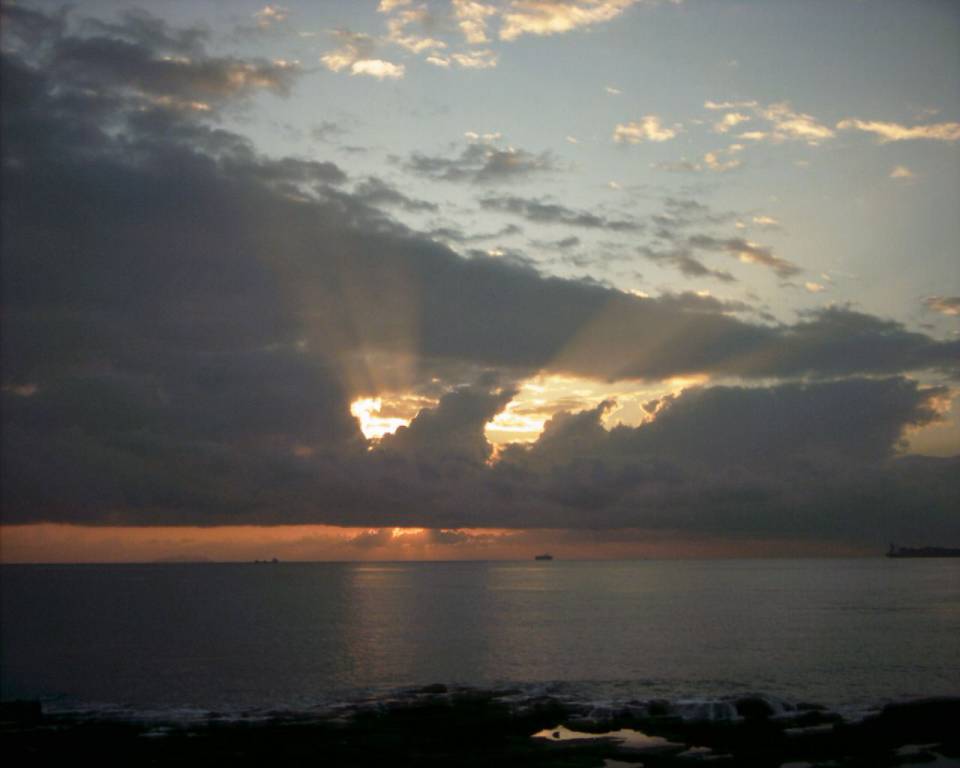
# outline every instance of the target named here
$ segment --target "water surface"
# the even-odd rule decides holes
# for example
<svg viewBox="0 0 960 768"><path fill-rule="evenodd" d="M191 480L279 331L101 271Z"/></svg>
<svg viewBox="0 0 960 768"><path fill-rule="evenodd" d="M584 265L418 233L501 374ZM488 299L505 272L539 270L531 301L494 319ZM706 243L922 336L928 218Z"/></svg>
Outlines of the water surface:
<svg viewBox="0 0 960 768"><path fill-rule="evenodd" d="M278 707L300 708L368 693L436 682L478 685L522 684L602 698L711 697L754 691L837 706L874 704L893 699L960 692L960 560L890 560L879 558L851 560L731 560L715 561L197 564L2 567L1 685L3 698L40 698L59 706L115 705L136 709L195 708L225 710Z"/></svg>

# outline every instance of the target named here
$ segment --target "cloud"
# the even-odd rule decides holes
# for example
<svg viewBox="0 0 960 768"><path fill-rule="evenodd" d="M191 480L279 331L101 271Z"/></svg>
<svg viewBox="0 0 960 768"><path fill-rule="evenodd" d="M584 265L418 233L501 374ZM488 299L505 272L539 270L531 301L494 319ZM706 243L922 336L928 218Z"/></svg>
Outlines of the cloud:
<svg viewBox="0 0 960 768"><path fill-rule="evenodd" d="M639 231L643 229L642 223L627 219L610 219L587 211L572 209L557 203L535 198L524 198L512 196L483 197L480 202L482 208L520 216L532 222L563 225L593 229L602 229L617 232Z"/></svg>
<svg viewBox="0 0 960 768"><path fill-rule="evenodd" d="M722 119L713 125L713 131L717 133L726 133L731 129L742 123L751 120L750 116L736 112L732 112L724 115Z"/></svg>
<svg viewBox="0 0 960 768"><path fill-rule="evenodd" d="M883 545L885 538L957 534L957 521L948 510L960 497L960 482L947 477L958 468L957 460L896 459L896 452L906 430L938 419L937 402L943 390L922 388L903 379L855 379L817 384L788 384L757 388L727 387L693 388L646 404L652 420L642 426L605 429L600 422L610 403L579 413L554 416L533 446L508 448L502 455L503 474L516 472L545 509L553 505L552 517L571 522L586 514L597 528L630 526L705 534L764 535L829 538ZM896 515L907 504L910 514Z"/></svg>
<svg viewBox="0 0 960 768"><path fill-rule="evenodd" d="M949 142L960 141L960 123L952 122L911 126L890 122L870 121L848 118L837 123L837 130L856 130L875 134L881 144L897 141L920 140L928 140Z"/></svg>
<svg viewBox="0 0 960 768"><path fill-rule="evenodd" d="M718 238L707 235L694 235L687 240L690 246L701 250L725 252L737 258L744 263L754 263L771 268L781 277L788 277L798 274L803 270L790 262L774 255L771 248L739 238Z"/></svg>
<svg viewBox="0 0 960 768"><path fill-rule="evenodd" d="M380 0L377 10L381 13L389 13L398 8L408 6L411 4L412 0Z"/></svg>
<svg viewBox="0 0 960 768"><path fill-rule="evenodd" d="M163 21L141 11L128 11L116 22L89 22L85 25L96 34L84 36L67 35L57 27L58 41L44 66L61 82L73 88L102 89L101 109L110 108L104 89L135 98L144 104L198 112L209 112L223 104L265 89L286 96L301 70L297 62L210 56L204 47L209 33L199 28L173 30ZM51 18L27 9L14 6L3 8L5 26L11 27L10 39L29 46L32 34L39 30L53 30Z"/></svg>
<svg viewBox="0 0 960 768"><path fill-rule="evenodd" d="M615 87L609 85L604 87L605 92L611 95L619 95L623 92L621 90Z"/></svg>
<svg viewBox="0 0 960 768"><path fill-rule="evenodd" d="M530 243L537 247L549 250L568 250L580 246L582 242L579 237L572 236L553 241L546 241L534 240Z"/></svg>
<svg viewBox="0 0 960 768"><path fill-rule="evenodd" d="M330 70L334 72L348 71L353 75L367 75L380 80L403 78L406 66L373 57L375 42L373 38L363 33L354 33L348 30L336 30L331 34L342 43L337 49L321 56L321 62Z"/></svg>
<svg viewBox="0 0 960 768"><path fill-rule="evenodd" d="M413 198L403 194L392 185L376 177L369 177L354 188L354 195L368 205L377 206L396 206L408 212L437 211L439 206L430 202Z"/></svg>
<svg viewBox="0 0 960 768"><path fill-rule="evenodd" d="M350 70L352 75L367 75L381 80L386 79L399 79L403 77L405 73L405 66L378 59L367 59L356 61L352 63Z"/></svg>
<svg viewBox="0 0 960 768"><path fill-rule="evenodd" d="M648 246L640 246L637 250L642 256L654 262L670 264L675 267L683 274L689 277L711 277L726 282L733 282L737 279L727 271L708 268L692 255L692 251L688 248L675 248L667 250L658 250Z"/></svg>
<svg viewBox="0 0 960 768"><path fill-rule="evenodd" d="M756 215L752 217L752 223L761 229L772 230L778 230L782 229L781 223L773 217L768 215Z"/></svg>
<svg viewBox="0 0 960 768"><path fill-rule="evenodd" d="M650 164L654 170L660 170L672 173L693 173L700 172L704 167L699 163L685 159L677 161L661 161Z"/></svg>
<svg viewBox="0 0 960 768"><path fill-rule="evenodd" d="M401 427L391 435L385 435L376 448L377 452L441 464L453 462L465 462L482 466L491 456L492 448L484 437L483 428L511 400L515 393L512 389L489 390L484 387L467 387L458 389L443 396L435 408L422 411L408 426Z"/></svg>
<svg viewBox="0 0 960 768"><path fill-rule="evenodd" d="M446 43L433 37L411 33L408 28L415 24L425 29L431 28L434 23L433 16L425 5L417 8L403 10L388 20L387 25L387 40L392 43L398 45L415 54L447 48ZM384 12L382 6L379 11Z"/></svg>
<svg viewBox="0 0 960 768"><path fill-rule="evenodd" d="M310 130L310 134L315 140L323 142L329 142L346 134L347 130L341 125L333 121L325 120L314 125Z"/></svg>
<svg viewBox="0 0 960 768"><path fill-rule="evenodd" d="M713 213L708 205L692 198L667 197L663 201L663 212L652 217L653 222L660 228L660 235L672 240L675 236L672 230L685 228L695 224L723 224L734 218L734 214L727 212Z"/></svg>
<svg viewBox="0 0 960 768"><path fill-rule="evenodd" d="M923 303L928 310L948 316L960 316L960 297L956 296L931 296L923 299Z"/></svg>
<svg viewBox="0 0 960 768"><path fill-rule="evenodd" d="M320 61L331 71L337 72L347 69L357 60L367 58L373 54L375 47L375 40L370 36L363 33L354 33L344 28L332 31L330 35L341 43L340 47L322 56Z"/></svg>
<svg viewBox="0 0 960 768"><path fill-rule="evenodd" d="M545 36L564 33L583 27L612 20L638 1L636 0L512 0L502 15L502 24L499 35L502 40L513 40L523 35Z"/></svg>
<svg viewBox="0 0 960 768"><path fill-rule="evenodd" d="M499 132L490 132L480 133L473 131L468 131L464 133L464 137L471 143L479 142L492 145L495 144L502 139L502 134Z"/></svg>
<svg viewBox="0 0 960 768"><path fill-rule="evenodd" d="M289 10L281 6L267 4L261 9L255 12L253 16L256 21L257 26L262 29L266 29L283 22L288 18Z"/></svg>
<svg viewBox="0 0 960 768"><path fill-rule="evenodd" d="M638 122L629 122L625 124L616 124L613 135L613 140L619 143L637 144L644 140L656 142L663 142L674 138L677 134L678 126L672 128L661 125L659 116L654 115L646 115Z"/></svg>
<svg viewBox="0 0 960 768"><path fill-rule="evenodd" d="M761 116L772 123L773 129L768 138L775 142L789 140L803 141L812 146L816 146L826 139L830 139L835 135L832 129L820 123L813 117L807 114L794 112L788 102L781 102L757 110Z"/></svg>
<svg viewBox="0 0 960 768"><path fill-rule="evenodd" d="M716 102L708 100L704 105L706 109L714 111L723 110L749 110L752 115L739 111L728 112L720 121L714 123L713 128L714 132L725 133L745 122L755 119L766 121L769 125L766 130L757 129L739 133L738 138L753 141L768 141L772 143L781 143L789 141L801 141L811 146L817 146L835 136L834 130L819 121L813 116L795 111L789 102L779 102L764 106L753 100Z"/></svg>
<svg viewBox="0 0 960 768"><path fill-rule="evenodd" d="M473 46L488 43L487 28L488 19L497 14L498 10L495 6L469 0L452 0L452 6L460 28L467 42Z"/></svg>
<svg viewBox="0 0 960 768"><path fill-rule="evenodd" d="M902 165L896 165L891 171L888 178L903 180L911 180L916 178L915 174L907 167Z"/></svg>
<svg viewBox="0 0 960 768"><path fill-rule="evenodd" d="M639 297L586 281L549 278L515 259L461 256L373 206L386 185L352 180L330 161L263 156L246 140L203 114L145 102L135 73L79 56L72 72L58 65L77 42L49 17L9 16L4 8L5 34L28 17L38 41L26 54L2 51L3 324L1 494L4 524L49 521L85 524L184 525L323 523L378 529L395 524L446 529L501 527L639 528L675 531L897 538L899 528L938 537L956 534L957 461L897 458L905 430L932 422L948 391L920 386L899 374L924 370L959 376L960 346L846 307L830 307L781 324L748 323L731 304L694 293ZM756 387L706 387L656 399L642 426L597 431L598 414L557 420L540 446L507 450L493 463L482 431L521 379L536 373L661 383L676 376L737 377ZM439 402L371 451L349 405L382 392L410 393ZM584 212L535 200L505 198L518 214L576 221ZM671 207L691 219L710 215L688 200ZM246 99L250 87L232 87L219 104ZM733 254L739 247L715 238L704 249ZM98 48L128 62L127 49L97 42ZM140 43L143 61L165 55Z"/></svg>
<svg viewBox="0 0 960 768"><path fill-rule="evenodd" d="M732 101L715 102L708 99L704 104L704 107L709 110L725 110L756 107L758 103L752 100Z"/></svg>
<svg viewBox="0 0 960 768"><path fill-rule="evenodd" d="M736 169L741 166L743 161L734 155L740 154L744 147L740 144L734 144L724 149L705 153L703 159L703 167L714 172L725 172Z"/></svg>
<svg viewBox="0 0 960 768"><path fill-rule="evenodd" d="M83 19L83 27L93 33L123 40L148 49L184 55L192 55L201 54L210 37L209 30L201 26L193 26L186 28L173 28L163 20L139 9L127 9L119 13L117 22L111 22L99 19ZM3 12L14 14L14 32L21 28L27 17L32 17L32 23L39 22L42 15L24 8L11 7ZM63 15L59 21L65 21L67 17ZM65 29L60 29L59 34L63 34ZM47 19L45 23L50 23L53 19Z"/></svg>
<svg viewBox="0 0 960 768"><path fill-rule="evenodd" d="M403 166L411 172L434 180L480 184L488 184L523 179L558 170L553 155L547 152L536 154L517 148L499 148L487 142L468 144L457 157L431 156L414 151Z"/></svg>
<svg viewBox="0 0 960 768"><path fill-rule="evenodd" d="M461 67L469 69L486 69L496 67L498 59L497 55L491 50L475 50L465 53L455 53L451 55L451 59Z"/></svg>
<svg viewBox="0 0 960 768"><path fill-rule="evenodd" d="M474 234L468 234L458 228L449 226L438 227L424 233L432 239L463 244L488 240L522 234L523 229L511 223L493 232L482 232Z"/></svg>

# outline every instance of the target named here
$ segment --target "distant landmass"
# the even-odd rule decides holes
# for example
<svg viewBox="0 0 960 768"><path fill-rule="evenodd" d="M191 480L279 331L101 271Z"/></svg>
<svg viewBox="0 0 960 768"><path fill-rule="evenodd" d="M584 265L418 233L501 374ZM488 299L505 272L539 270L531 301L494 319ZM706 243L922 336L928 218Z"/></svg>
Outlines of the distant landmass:
<svg viewBox="0 0 960 768"><path fill-rule="evenodd" d="M892 543L887 553L887 557L896 558L930 558L953 557L960 557L960 548L928 547L913 548L901 547L895 547Z"/></svg>

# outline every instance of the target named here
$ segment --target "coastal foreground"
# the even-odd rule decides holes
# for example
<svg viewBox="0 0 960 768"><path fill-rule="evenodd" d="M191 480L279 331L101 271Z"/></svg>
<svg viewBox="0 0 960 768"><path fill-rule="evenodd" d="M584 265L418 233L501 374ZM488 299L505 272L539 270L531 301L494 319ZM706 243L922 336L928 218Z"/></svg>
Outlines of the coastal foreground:
<svg viewBox="0 0 960 768"><path fill-rule="evenodd" d="M343 705L318 712L274 712L238 717L209 713L188 720L107 716L90 713L47 714L36 702L6 702L0 715L3 753L12 765L66 765L88 760L97 765L202 765L441 766L568 766L572 768L635 766L663 767L701 765L787 768L870 767L917 765L960 766L960 698L934 698L890 704L858 717L847 717L811 703L790 704L754 695L711 702L634 701L618 707L598 707L547 696L525 697L515 690L483 690L432 685L387 698Z"/></svg>

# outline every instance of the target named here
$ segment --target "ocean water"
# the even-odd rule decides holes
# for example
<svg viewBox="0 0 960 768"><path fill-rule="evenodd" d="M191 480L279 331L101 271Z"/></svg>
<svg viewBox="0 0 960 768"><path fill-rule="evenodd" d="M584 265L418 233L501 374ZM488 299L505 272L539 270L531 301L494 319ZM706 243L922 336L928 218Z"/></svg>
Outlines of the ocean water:
<svg viewBox="0 0 960 768"><path fill-rule="evenodd" d="M835 708L865 707L920 696L960 694L960 560L871 559L578 562L335 563L5 566L0 569L0 696L41 699L52 709L140 712L239 712L314 708L431 683L503 686L603 701L658 698L699 701L757 692L789 701L813 701Z"/></svg>

